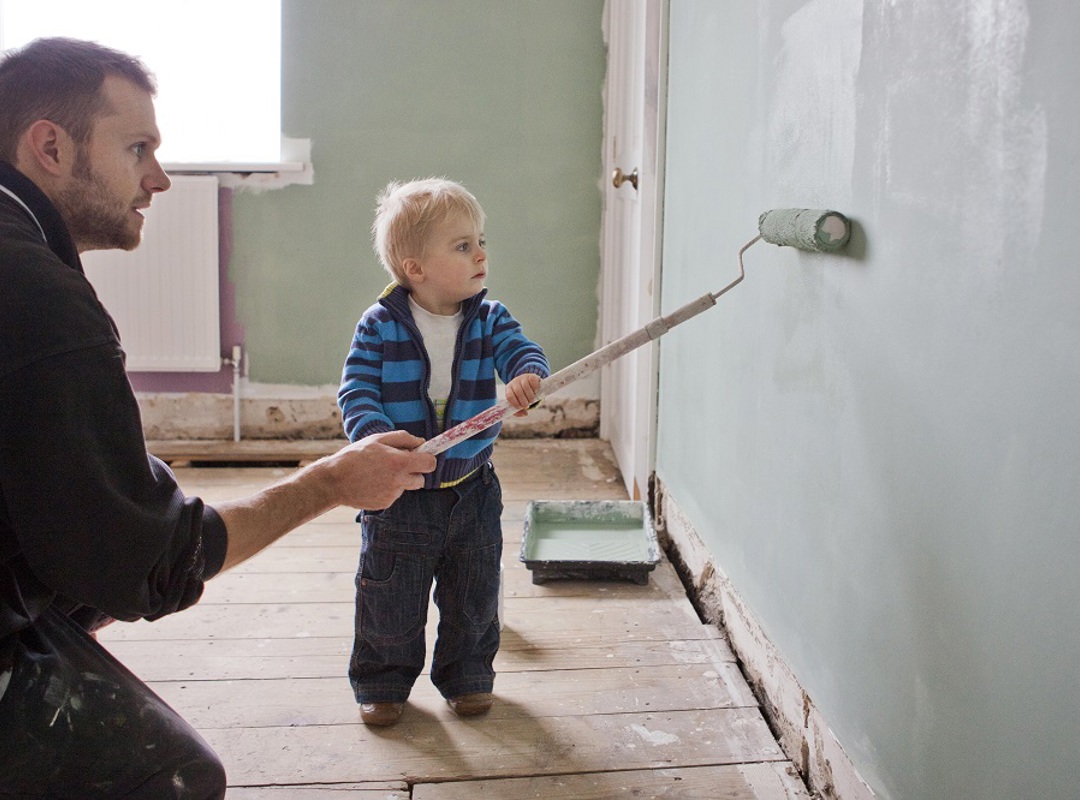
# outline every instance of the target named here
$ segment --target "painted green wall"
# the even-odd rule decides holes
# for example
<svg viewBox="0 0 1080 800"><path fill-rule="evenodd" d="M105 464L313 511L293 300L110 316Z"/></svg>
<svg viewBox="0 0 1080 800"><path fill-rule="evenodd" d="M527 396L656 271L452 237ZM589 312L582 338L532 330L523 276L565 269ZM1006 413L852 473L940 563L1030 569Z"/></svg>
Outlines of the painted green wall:
<svg viewBox="0 0 1080 800"><path fill-rule="evenodd" d="M1080 6L1071 0L961 0L953 1L765 0L755 3L672 0L663 306L666 311L737 276L736 250L755 235L758 213L776 207L832 207L850 214L859 225L847 257L808 254L759 242L746 253L747 278L711 311L661 341L658 473L876 792L883 798L1075 798L1080 784L1080 698L1075 678L1080 657L1080 325L1076 233L1080 210L1080 98L1075 42Z"/></svg>
<svg viewBox="0 0 1080 800"><path fill-rule="evenodd" d="M229 277L236 287L238 320L244 328L252 382L312 385L336 384L357 318L389 281L372 252L369 234L376 194L390 180L443 174L464 183L486 208L490 262L489 296L503 301L547 352L555 369L592 351L596 334L601 192L602 94L606 57L601 28L602 0L538 0L493 3L483 0L283 0L283 130L287 137L311 140L315 183L256 194L238 191L233 202L234 237Z"/></svg>

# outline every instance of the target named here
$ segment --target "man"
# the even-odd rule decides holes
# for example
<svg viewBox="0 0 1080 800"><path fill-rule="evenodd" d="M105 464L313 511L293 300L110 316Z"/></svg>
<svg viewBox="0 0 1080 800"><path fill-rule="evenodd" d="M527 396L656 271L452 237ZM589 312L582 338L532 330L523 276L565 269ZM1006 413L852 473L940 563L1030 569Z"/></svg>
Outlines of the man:
<svg viewBox="0 0 1080 800"><path fill-rule="evenodd" d="M170 183L154 155L160 141L153 108L154 80L138 60L88 42L47 38L0 60L0 743L0 797L217 798L224 796L225 776L219 760L195 731L98 645L88 631L109 619L156 619L197 602L205 580L260 551L282 535L335 506L382 509L407 489L419 489L435 458L408 452L422 441L401 431L364 439L250 497L209 506L182 494L166 465L146 453L136 402L126 376L118 333L83 274L78 253L93 249L137 247L145 209Z"/></svg>

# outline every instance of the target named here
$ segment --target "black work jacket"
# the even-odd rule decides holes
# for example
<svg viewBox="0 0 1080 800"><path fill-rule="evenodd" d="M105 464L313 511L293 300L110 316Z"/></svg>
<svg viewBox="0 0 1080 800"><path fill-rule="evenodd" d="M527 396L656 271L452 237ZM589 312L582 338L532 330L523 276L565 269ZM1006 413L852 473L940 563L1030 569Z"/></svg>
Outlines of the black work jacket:
<svg viewBox="0 0 1080 800"><path fill-rule="evenodd" d="M0 162L0 670L18 634L51 605L75 617L91 612L122 620L153 619L194 604L201 595L204 581L219 571L226 553L226 532L220 516L197 498L184 497L168 467L146 451L139 410L124 368L124 355L116 328L85 276L77 252L59 212L36 185L6 162Z"/></svg>

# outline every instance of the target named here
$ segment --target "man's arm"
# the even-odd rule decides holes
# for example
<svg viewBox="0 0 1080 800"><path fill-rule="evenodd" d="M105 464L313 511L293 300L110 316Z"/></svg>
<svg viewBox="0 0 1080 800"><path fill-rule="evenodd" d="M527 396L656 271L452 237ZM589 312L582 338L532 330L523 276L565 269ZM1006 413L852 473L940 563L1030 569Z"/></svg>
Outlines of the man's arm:
<svg viewBox="0 0 1080 800"><path fill-rule="evenodd" d="M222 517L228 532L228 543L223 570L233 567L254 555L288 532L335 507L343 505L358 509L377 510L389 506L406 490L423 488L423 474L435 470L435 458L431 455L408 452L424 441L403 431L393 431L367 437L299 471L283 481L246 498L214 504L214 508Z"/></svg>

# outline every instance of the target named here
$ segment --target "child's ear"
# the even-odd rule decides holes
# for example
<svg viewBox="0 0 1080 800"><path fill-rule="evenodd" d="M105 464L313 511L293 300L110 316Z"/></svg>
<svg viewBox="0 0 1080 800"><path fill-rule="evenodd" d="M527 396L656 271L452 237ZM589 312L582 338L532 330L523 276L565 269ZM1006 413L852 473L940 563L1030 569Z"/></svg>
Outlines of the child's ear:
<svg viewBox="0 0 1080 800"><path fill-rule="evenodd" d="M402 261L402 271L412 286L423 281L424 275L422 266L418 260L414 258L407 258Z"/></svg>

